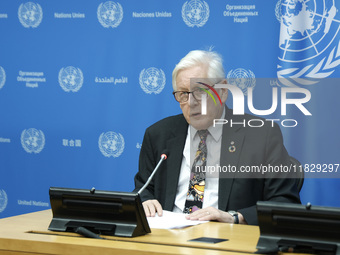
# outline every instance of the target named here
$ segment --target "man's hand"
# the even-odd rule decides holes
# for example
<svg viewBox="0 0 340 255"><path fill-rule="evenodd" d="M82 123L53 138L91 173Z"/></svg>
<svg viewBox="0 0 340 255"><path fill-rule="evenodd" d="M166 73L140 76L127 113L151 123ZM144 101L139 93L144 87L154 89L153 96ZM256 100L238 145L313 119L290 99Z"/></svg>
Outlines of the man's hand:
<svg viewBox="0 0 340 255"><path fill-rule="evenodd" d="M192 220L209 221L216 221L229 223L233 223L234 221L233 217L227 212L223 211L217 209L212 207L208 207L208 208L201 209L194 212L186 216L186 219ZM242 224L247 224L245 220L244 219L242 214L238 213L239 219L239 223Z"/></svg>
<svg viewBox="0 0 340 255"><path fill-rule="evenodd" d="M142 203L145 213L147 217L154 217L156 214L157 211L158 216L162 216L163 212L161 204L157 200L153 199L155 200L148 200Z"/></svg>

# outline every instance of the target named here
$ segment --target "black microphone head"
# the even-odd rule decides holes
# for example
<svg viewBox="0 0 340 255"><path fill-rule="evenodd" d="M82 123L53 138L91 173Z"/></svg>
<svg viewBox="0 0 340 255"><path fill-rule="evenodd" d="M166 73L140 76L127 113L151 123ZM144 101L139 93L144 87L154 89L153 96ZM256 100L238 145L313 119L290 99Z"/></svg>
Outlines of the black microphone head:
<svg viewBox="0 0 340 255"><path fill-rule="evenodd" d="M169 151L166 149L162 151L161 157L165 158L163 159L166 160L167 159Z"/></svg>

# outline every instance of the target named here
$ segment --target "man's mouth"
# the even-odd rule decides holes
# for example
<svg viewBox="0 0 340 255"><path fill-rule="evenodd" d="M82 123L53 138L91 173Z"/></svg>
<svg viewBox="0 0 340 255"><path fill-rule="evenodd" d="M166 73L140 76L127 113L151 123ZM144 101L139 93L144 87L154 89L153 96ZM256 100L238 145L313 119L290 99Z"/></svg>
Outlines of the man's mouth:
<svg viewBox="0 0 340 255"><path fill-rule="evenodd" d="M201 113L199 112L195 113L191 113L190 116L191 117L196 117L201 116Z"/></svg>

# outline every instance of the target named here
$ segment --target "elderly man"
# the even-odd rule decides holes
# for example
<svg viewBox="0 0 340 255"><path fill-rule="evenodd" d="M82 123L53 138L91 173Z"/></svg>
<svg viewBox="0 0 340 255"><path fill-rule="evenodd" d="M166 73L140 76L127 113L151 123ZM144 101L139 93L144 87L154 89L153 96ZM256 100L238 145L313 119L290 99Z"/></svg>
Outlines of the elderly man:
<svg viewBox="0 0 340 255"><path fill-rule="evenodd" d="M198 220L214 220L222 222L246 224L257 224L256 201L272 201L300 203L299 192L296 184L296 180L287 178L248 178L236 174L224 175L220 173L207 173L207 166L231 166L238 170L243 166L255 166L266 165L276 166L289 165L289 156L283 144L282 135L278 126L268 122L261 127L255 127L240 125L251 119L252 115L233 115L232 110L225 106L229 91L225 88L214 88L216 84L226 83L221 56L215 52L196 50L190 52L178 63L173 71L173 86L175 99L179 102L182 114L166 118L152 125L146 130L141 150L139 162L139 171L135 177L135 184L136 190L143 186L158 162L161 154L167 151L168 158L161 166L151 183L141 195L146 216L162 215L162 209L177 212L188 213L187 219ZM234 123L240 123L235 125L214 125L215 119L224 119Z"/></svg>

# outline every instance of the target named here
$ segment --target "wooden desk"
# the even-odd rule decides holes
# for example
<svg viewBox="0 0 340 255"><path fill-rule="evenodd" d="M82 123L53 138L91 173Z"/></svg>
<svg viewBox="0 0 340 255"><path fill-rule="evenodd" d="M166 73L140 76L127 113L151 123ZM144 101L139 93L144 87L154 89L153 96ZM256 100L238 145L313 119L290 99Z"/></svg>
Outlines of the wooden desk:
<svg viewBox="0 0 340 255"><path fill-rule="evenodd" d="M52 232L47 230L49 224L52 218L52 214L51 210L44 211L11 217L0 220L0 254L8 254L12 255L21 254L107 254L203 254L237 254L252 253L257 250L255 249L259 236L259 227L251 226L236 225L212 222L182 229L169 230L157 229L152 229L152 233L140 237L128 238L106 236L109 240L104 240L85 238L73 233L59 232ZM213 244L190 242L187 240L203 236L229 239L229 241Z"/></svg>

